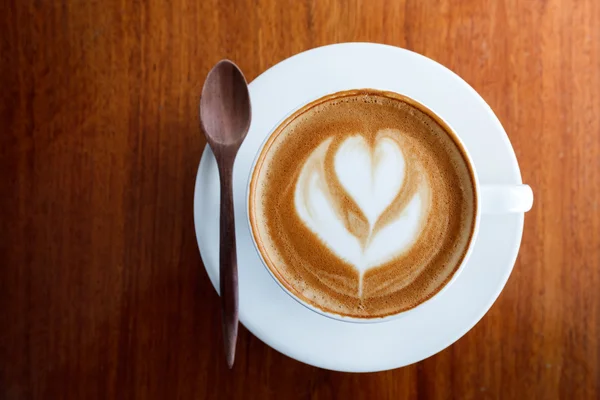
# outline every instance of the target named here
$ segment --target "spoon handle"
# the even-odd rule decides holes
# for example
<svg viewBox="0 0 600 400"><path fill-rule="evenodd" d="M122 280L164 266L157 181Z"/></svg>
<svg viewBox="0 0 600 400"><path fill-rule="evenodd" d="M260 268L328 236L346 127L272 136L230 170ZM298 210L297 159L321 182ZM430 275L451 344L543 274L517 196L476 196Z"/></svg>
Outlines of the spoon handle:
<svg viewBox="0 0 600 400"><path fill-rule="evenodd" d="M222 324L224 339L225 350L228 367L232 368L234 362L238 327L238 277L236 247L235 227L232 184L232 171L233 167L229 162L225 165L219 168L221 188L220 221L220 293L222 309Z"/></svg>

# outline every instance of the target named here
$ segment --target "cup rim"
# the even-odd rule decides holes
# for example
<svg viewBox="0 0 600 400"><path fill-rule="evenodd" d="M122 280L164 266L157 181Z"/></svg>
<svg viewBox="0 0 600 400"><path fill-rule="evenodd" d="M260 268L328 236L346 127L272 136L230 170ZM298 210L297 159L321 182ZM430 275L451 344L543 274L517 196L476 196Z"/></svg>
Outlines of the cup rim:
<svg viewBox="0 0 600 400"><path fill-rule="evenodd" d="M479 231L481 212L480 202L481 196L481 187L473 159L458 133L451 127L447 121L429 107L407 95L393 91L370 88L350 88L324 94L304 102L290 111L273 126L263 140L255 154L251 166L245 195L246 203L246 219L254 249L258 255L263 266L271 277L284 292L301 305L314 312L327 318L348 323L361 324L373 324L385 322L400 318L419 311L426 304L446 291L457 279L467 264L472 253ZM254 173L265 147L279 127L302 109L312 107L316 102L352 95L352 92L358 93L363 92L377 92L384 95L388 95L405 102L421 110L443 127L445 132L449 134L459 149L466 162L473 184L475 197L474 206L475 210L470 239L461 261L448 281L435 293L414 307L391 314L379 317L355 317L342 315L324 310L305 301L286 287L275 275L267 263L261 251L256 239L252 224L251 191Z"/></svg>

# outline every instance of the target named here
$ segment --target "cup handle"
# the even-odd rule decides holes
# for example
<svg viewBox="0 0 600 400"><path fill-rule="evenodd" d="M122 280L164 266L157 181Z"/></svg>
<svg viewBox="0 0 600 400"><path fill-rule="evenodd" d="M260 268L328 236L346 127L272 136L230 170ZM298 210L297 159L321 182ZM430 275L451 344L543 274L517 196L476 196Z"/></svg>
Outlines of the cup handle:
<svg viewBox="0 0 600 400"><path fill-rule="evenodd" d="M481 212L485 214L523 213L530 210L533 203L533 195L531 187L525 184L519 185L495 185L481 185L481 202Z"/></svg>

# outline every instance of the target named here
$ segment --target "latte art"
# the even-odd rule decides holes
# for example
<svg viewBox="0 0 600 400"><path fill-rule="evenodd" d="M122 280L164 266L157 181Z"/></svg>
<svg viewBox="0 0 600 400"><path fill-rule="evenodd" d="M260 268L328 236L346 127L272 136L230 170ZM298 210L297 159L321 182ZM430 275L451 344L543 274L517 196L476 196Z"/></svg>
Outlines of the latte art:
<svg viewBox="0 0 600 400"><path fill-rule="evenodd" d="M420 179L419 170L416 165L407 166L398 140L401 136L399 132L384 130L377 133L374 143L369 144L361 134L350 136L335 145L333 138L327 139L310 154L301 171L296 184L295 195L296 211L306 226L336 255L356 268L361 278L365 271L388 261L401 254L411 246L419 235L429 210L427 182ZM362 279L359 278L358 296L362 296Z"/></svg>
<svg viewBox="0 0 600 400"><path fill-rule="evenodd" d="M330 313L359 318L382 317L415 307L440 291L453 276L464 257L474 229L476 204L473 174L462 150L444 124L403 96L374 90L359 90L337 93L315 101L299 110L277 127L261 151L251 178L249 194L249 214L252 233L263 260L276 279L294 295L303 301Z"/></svg>

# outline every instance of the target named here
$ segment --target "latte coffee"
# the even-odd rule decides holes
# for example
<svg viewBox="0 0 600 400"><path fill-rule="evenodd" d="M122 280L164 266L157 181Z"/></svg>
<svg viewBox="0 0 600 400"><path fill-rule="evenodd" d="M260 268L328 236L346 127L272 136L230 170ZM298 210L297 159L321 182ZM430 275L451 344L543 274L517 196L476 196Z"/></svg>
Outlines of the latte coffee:
<svg viewBox="0 0 600 400"><path fill-rule="evenodd" d="M474 230L477 204L474 174L463 150L450 129L430 111L410 99L394 93L366 89L341 92L316 100L297 111L276 128L262 149L251 177L249 196L249 212L251 229L259 251L267 266L284 287L301 300L328 313L357 318L374 318L388 316L415 307L439 292L455 274L466 254Z"/></svg>

